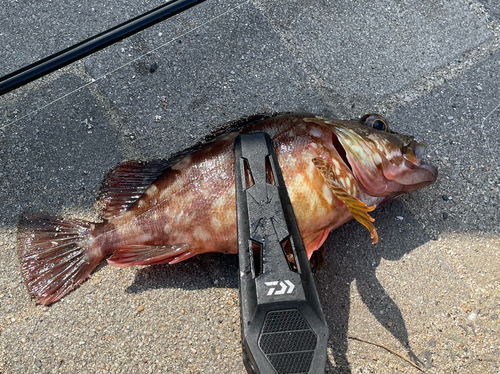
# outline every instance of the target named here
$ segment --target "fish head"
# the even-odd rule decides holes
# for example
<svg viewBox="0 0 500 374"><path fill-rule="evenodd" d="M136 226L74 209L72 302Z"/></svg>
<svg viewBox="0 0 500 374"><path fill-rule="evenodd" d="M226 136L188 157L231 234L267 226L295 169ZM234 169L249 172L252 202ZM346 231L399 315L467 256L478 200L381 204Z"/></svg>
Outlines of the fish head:
<svg viewBox="0 0 500 374"><path fill-rule="evenodd" d="M385 197L384 202L402 194L414 191L434 183L437 177L437 169L433 166L424 162L423 157L426 146L425 142L416 142L413 136L399 134L390 130L385 119L378 115L365 115L360 121L345 121L324 119L324 123L329 126L333 133L333 143L347 164L351 169L360 187L366 194L377 197Z"/></svg>

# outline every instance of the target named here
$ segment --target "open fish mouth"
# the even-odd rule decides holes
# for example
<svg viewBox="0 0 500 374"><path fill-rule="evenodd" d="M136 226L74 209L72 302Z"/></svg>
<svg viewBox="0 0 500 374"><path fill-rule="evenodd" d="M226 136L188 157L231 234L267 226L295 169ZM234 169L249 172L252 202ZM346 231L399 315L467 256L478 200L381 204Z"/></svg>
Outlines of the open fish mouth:
<svg viewBox="0 0 500 374"><path fill-rule="evenodd" d="M415 166L416 165L426 170L430 173L432 174L433 178L431 178L433 183L436 179L438 174L438 172L437 168L432 165L428 164L423 160L427 146L426 142L422 142L418 143L414 142L413 147L413 152L415 156L416 160Z"/></svg>
<svg viewBox="0 0 500 374"><path fill-rule="evenodd" d="M428 164L423 160L427 146L428 145L424 142L417 143L415 140L411 140L407 146L403 146L401 150L404 160L402 164L399 168L400 172L395 174L391 179L392 180L403 185L402 192L408 193L419 189L435 182L437 178L438 172L437 168L432 165Z"/></svg>

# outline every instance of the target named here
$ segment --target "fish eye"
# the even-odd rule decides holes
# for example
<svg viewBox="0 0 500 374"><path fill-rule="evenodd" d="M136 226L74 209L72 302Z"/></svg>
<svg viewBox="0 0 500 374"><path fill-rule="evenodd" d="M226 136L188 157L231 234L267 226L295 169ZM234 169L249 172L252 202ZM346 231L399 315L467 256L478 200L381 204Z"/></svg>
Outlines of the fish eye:
<svg viewBox="0 0 500 374"><path fill-rule="evenodd" d="M377 114L369 114L371 115L366 115L360 119L360 122L365 125L374 129L382 131L389 131L389 129L386 119L381 116Z"/></svg>
<svg viewBox="0 0 500 374"><path fill-rule="evenodd" d="M388 128L387 124L383 121L379 119L378 119L374 121L373 122L371 126L371 127L377 130L386 131L388 130Z"/></svg>

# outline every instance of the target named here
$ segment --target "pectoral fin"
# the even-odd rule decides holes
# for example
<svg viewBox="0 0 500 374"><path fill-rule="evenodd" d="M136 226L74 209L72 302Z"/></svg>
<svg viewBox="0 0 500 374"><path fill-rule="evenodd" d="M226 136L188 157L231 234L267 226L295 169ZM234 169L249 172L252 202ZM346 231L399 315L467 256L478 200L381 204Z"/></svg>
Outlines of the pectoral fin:
<svg viewBox="0 0 500 374"><path fill-rule="evenodd" d="M334 172L334 168L325 160L321 158L314 158L312 161L317 168L322 174L334 195L345 204L354 218L369 230L372 240L373 245L378 242L378 235L375 226L371 223L375 220L367 213L374 210L376 206L367 207L367 204L348 193L338 180Z"/></svg>

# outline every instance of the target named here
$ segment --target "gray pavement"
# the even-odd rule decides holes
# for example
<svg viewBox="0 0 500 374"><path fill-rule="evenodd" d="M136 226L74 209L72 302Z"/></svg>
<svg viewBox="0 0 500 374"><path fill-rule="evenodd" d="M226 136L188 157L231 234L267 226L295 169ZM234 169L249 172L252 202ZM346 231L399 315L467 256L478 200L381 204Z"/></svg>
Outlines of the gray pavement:
<svg viewBox="0 0 500 374"><path fill-rule="evenodd" d="M500 114L500 11L495 1L363 1L225 2L210 1L62 70L0 98L0 373L244 373L241 357L236 256L202 255L176 265L117 269L102 264L86 283L51 307L36 306L30 299L21 280L15 247L17 223L21 211L37 211L95 219L94 201L106 171L125 159L165 157L195 143L223 123L258 112L308 111L351 119L370 111L386 114L393 129L428 141L428 158L441 172L435 185L381 207L374 215L381 242L372 247L365 229L353 221L336 230L327 241L327 262L315 278L330 331L327 373L375 373L418 372L412 366L386 350L350 337L379 343L419 363L428 373L500 373L500 315L499 142L496 136ZM0 16L1 75L9 72L160 4L114 1L103 4L91 1L42 4L7 1ZM135 62L115 70L135 58Z"/></svg>

